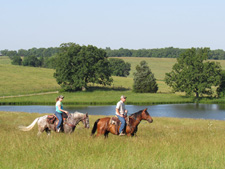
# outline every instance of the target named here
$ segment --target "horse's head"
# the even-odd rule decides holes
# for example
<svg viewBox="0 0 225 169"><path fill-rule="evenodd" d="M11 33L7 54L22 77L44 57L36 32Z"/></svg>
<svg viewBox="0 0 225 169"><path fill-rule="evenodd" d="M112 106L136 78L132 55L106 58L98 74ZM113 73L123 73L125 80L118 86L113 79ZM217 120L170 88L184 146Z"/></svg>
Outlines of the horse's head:
<svg viewBox="0 0 225 169"><path fill-rule="evenodd" d="M89 124L89 117L87 112L85 115L84 113L84 116L82 120L83 123L85 128L89 129L90 125Z"/></svg>
<svg viewBox="0 0 225 169"><path fill-rule="evenodd" d="M154 122L153 121L152 117L151 117L147 111L147 108L143 110L141 114L142 115L142 119L145 120L146 120L150 123Z"/></svg>

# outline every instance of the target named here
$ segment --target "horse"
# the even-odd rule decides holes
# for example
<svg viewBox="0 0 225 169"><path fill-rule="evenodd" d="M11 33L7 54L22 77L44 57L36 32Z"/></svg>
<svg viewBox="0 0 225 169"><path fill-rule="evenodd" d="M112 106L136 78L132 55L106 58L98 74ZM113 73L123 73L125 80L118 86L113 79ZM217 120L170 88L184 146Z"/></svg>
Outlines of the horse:
<svg viewBox="0 0 225 169"><path fill-rule="evenodd" d="M67 119L64 121L63 126L63 130L62 132L71 134L75 129L77 124L81 121L83 122L85 128L89 128L89 118L88 113L84 114L76 111L77 112L71 113L69 114ZM39 135L45 131L46 131L47 134L50 135L51 131L56 131L56 124L51 124L47 122L48 115L44 115L46 116L39 117L34 120L30 125L26 127L27 126L19 126L19 129L23 131L29 131L34 127L37 122L38 125L38 131L37 135Z"/></svg>
<svg viewBox="0 0 225 169"><path fill-rule="evenodd" d="M119 131L120 123L119 119L117 118L119 122L115 122L111 117L105 117L96 120L92 129L91 136L93 136L97 129L97 135L95 136L99 136L104 134L105 138L109 136L108 135L109 132L115 135L119 135ZM147 111L147 107L146 109L138 111L138 112L132 114L128 117L126 121L128 121L125 128L125 134L128 136L133 136L136 134L138 127L139 123L140 125L141 120L146 120L150 123L154 122L152 118ZM114 122L114 123L112 122L113 120Z"/></svg>

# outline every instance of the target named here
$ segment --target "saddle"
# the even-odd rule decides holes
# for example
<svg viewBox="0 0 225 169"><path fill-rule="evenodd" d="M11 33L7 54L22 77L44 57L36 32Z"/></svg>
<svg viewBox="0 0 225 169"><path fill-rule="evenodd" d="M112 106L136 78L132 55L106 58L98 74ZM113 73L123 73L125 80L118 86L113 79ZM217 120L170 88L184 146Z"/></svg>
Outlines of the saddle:
<svg viewBox="0 0 225 169"><path fill-rule="evenodd" d="M113 116L115 117L111 117L110 122L110 124L119 125L121 123L117 116ZM126 118L125 116L126 125L129 125L129 116L127 116Z"/></svg>
<svg viewBox="0 0 225 169"><path fill-rule="evenodd" d="M48 115L47 120L48 123L51 124L55 124L55 121L57 124L58 120L58 117L57 119L56 115L52 114L54 115ZM62 125L63 123L68 117L66 113L62 113L63 120Z"/></svg>
<svg viewBox="0 0 225 169"><path fill-rule="evenodd" d="M54 124L55 120L56 122L57 117L54 115L48 115L47 120L48 123L50 124Z"/></svg>

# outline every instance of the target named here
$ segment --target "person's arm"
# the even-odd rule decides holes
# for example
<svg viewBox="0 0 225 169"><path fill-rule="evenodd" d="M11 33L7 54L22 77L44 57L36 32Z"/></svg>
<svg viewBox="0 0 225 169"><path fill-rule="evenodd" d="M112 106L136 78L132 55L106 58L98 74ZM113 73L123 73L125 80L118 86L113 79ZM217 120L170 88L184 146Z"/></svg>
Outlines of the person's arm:
<svg viewBox="0 0 225 169"><path fill-rule="evenodd" d="M125 115L123 116L127 117L128 110L126 108L125 110Z"/></svg>
<svg viewBox="0 0 225 169"><path fill-rule="evenodd" d="M62 105L58 104L58 108L60 111L65 113L68 114L68 112L62 109L61 110L61 106Z"/></svg>
<svg viewBox="0 0 225 169"><path fill-rule="evenodd" d="M120 114L119 109L116 108L116 111L119 116L124 117L124 116Z"/></svg>

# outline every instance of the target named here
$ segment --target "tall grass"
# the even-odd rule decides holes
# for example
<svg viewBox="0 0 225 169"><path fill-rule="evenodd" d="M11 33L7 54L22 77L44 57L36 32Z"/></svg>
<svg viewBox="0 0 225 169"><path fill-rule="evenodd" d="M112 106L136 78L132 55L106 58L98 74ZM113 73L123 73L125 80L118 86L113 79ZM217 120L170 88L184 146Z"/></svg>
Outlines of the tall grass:
<svg viewBox="0 0 225 169"><path fill-rule="evenodd" d="M184 119L168 118L161 118L153 117L154 121L152 124L142 121L137 132L137 137L121 137L110 134L108 139L101 138L94 138L90 137L91 130L84 129L81 123L75 131L70 135L53 133L49 138L44 132L40 137L37 137L37 126L29 132L22 132L17 129L18 125L28 125L37 117L42 116L42 114L34 114L10 112L0 112L0 151L1 155L0 162L0 168L72 168L94 168L147 168L178 169L189 168L193 169L220 168L224 168L225 164L225 145L223 144L225 137L224 133L225 127L223 121L209 120ZM90 116L90 126L93 126L95 120L102 116Z"/></svg>

